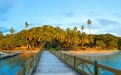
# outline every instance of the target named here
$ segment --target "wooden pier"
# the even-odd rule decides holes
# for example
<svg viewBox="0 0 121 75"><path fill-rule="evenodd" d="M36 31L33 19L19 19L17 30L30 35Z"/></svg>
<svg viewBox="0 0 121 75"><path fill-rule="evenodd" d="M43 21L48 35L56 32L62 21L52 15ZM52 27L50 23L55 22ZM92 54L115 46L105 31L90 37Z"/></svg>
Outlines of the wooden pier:
<svg viewBox="0 0 121 75"><path fill-rule="evenodd" d="M59 51L50 50L50 51L45 50L41 50L31 58L24 64L23 65L19 71L16 75L108 75L104 73L106 72L105 71L111 72L112 74L110 75L121 75L121 70L119 70L106 66L100 64L96 61L94 62L80 58L76 56L69 55L64 53L62 53ZM92 67L89 66L91 65ZM102 71L103 73L100 72Z"/></svg>
<svg viewBox="0 0 121 75"><path fill-rule="evenodd" d="M83 75L74 70L68 65L64 63L60 60L54 55L48 51L43 51L42 56L41 54L41 59L39 60L37 65L36 66L35 71L34 69L33 75Z"/></svg>
<svg viewBox="0 0 121 75"><path fill-rule="evenodd" d="M85 75L108 75L104 73L106 72L104 71L107 71L111 73L110 75L121 75L121 70L119 70L106 66L103 65L98 63L96 60L94 62L80 58L80 57L69 55L65 53L61 53L60 51L50 50L50 51L55 55L61 60L65 63L69 65L75 69L75 70L79 71L79 72L84 74Z"/></svg>

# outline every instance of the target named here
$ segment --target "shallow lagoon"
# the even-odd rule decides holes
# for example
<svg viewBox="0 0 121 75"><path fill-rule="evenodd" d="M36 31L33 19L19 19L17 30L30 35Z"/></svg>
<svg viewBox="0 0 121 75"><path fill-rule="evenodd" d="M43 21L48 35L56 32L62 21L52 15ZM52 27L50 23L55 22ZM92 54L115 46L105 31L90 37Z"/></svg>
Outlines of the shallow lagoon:
<svg viewBox="0 0 121 75"><path fill-rule="evenodd" d="M19 71L22 66L29 58L33 56L34 53L22 53L22 54L15 56L11 58L7 58L0 60L0 75L14 75ZM121 51L118 52L106 55L105 54L103 55L95 55L97 54L93 55L95 54L91 55L92 54L88 55L82 55L79 57L84 58L91 61L97 60L98 62L99 63L104 65L107 66L118 69L119 70L121 70ZM104 70L102 71L105 73L101 73L102 69L100 69L100 75L114 75L114 74ZM91 68L92 66L92 70L93 70L93 66L89 65Z"/></svg>
<svg viewBox="0 0 121 75"><path fill-rule="evenodd" d="M106 66L108 66L112 68L114 68L120 70L121 70L121 51L120 51L110 54L105 55L107 54L102 55L104 54L98 55L99 54L94 54L90 55L92 54L86 55L80 55L80 57L91 61L97 60L98 62L98 63L102 64ZM104 69L102 74L101 71L102 73L102 69L100 69L100 75L114 75L114 74L105 70ZM93 66L90 65L90 67L94 68L93 67ZM92 69L92 70L93 70L94 69ZM87 72L88 72L88 71L87 70Z"/></svg>
<svg viewBox="0 0 121 75"><path fill-rule="evenodd" d="M26 52L24 53L23 53L19 55L8 58L7 58L0 60L0 75L16 75L16 74L20 69L25 62L29 59L31 58L29 57L32 57L34 53Z"/></svg>

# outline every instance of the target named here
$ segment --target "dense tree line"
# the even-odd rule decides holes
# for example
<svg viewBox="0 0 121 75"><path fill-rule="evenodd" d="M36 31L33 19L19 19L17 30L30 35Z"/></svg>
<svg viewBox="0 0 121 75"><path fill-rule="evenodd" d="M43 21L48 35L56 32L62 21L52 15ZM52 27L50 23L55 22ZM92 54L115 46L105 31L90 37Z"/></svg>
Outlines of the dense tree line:
<svg viewBox="0 0 121 75"><path fill-rule="evenodd" d="M10 30L11 34L8 34L4 36L1 30L0 33L0 49L13 49L17 47L28 46L28 45L32 48L38 47L42 47L43 46L49 48L55 48L56 50L56 48L60 49L58 48L72 49L76 49L78 47L82 48L84 47L88 47L92 48L92 47L96 48L105 49L121 49L121 37L117 37L113 35L109 34L98 34L100 35L92 34L87 34L84 32L84 28L85 28L83 24L80 28L81 29L77 29L76 25L73 29L68 28L64 30L58 26L54 27L49 25L44 25L40 27L34 27L30 29L28 29L28 25L29 25L26 21L25 24L27 29L25 30L23 30L15 34L14 35L14 30L12 27ZM89 25L91 24L89 21ZM90 30L89 31L90 33Z"/></svg>

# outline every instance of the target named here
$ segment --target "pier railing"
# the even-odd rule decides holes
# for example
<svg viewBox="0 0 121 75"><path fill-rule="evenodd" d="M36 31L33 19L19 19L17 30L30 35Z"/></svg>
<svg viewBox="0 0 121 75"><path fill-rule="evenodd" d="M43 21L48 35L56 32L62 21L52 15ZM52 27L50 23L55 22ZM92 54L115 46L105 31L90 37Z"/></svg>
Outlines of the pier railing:
<svg viewBox="0 0 121 75"><path fill-rule="evenodd" d="M50 50L50 52L51 52L64 62L69 65L75 70L77 70L77 71L86 75L106 75L103 73L107 71L110 72L114 75L121 75L121 70L119 70L109 67L105 66L101 64L97 63L97 61L94 62L87 60L74 56L66 54L67 53L62 53L59 51Z"/></svg>
<svg viewBox="0 0 121 75"><path fill-rule="evenodd" d="M35 67L42 53L42 50L41 50L31 58L24 64L22 66L18 73L15 75L31 75L33 70L34 70Z"/></svg>

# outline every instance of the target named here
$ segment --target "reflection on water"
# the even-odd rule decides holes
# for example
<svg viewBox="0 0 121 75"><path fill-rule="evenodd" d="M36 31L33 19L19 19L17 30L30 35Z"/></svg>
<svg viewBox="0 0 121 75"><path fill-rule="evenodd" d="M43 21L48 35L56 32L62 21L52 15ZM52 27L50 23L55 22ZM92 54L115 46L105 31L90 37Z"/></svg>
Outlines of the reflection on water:
<svg viewBox="0 0 121 75"><path fill-rule="evenodd" d="M7 58L0 60L0 75L15 75L20 69L23 64L31 57L33 57L31 56L35 53L30 53L26 52L24 53L23 53L19 55L13 57Z"/></svg>
<svg viewBox="0 0 121 75"><path fill-rule="evenodd" d="M90 56L86 55L82 55L79 57L92 61L97 60L98 62L99 63L104 65L107 66L120 70L121 70L121 51L107 55L88 55ZM104 70L104 74L100 74L103 75L115 75L113 73L109 73L109 72ZM102 71L102 69L99 70Z"/></svg>

